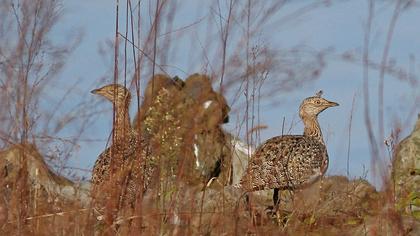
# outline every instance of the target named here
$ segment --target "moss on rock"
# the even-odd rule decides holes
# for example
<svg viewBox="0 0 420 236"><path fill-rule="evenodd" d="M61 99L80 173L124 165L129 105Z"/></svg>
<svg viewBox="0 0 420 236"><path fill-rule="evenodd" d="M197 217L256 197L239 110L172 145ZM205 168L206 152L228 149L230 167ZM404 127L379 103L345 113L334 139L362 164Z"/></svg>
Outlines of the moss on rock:
<svg viewBox="0 0 420 236"><path fill-rule="evenodd" d="M396 204L397 208L402 212L413 216L418 219L420 219L420 114L419 118L412 133L408 137L401 141L397 148L393 161L393 165L392 174L395 192Z"/></svg>

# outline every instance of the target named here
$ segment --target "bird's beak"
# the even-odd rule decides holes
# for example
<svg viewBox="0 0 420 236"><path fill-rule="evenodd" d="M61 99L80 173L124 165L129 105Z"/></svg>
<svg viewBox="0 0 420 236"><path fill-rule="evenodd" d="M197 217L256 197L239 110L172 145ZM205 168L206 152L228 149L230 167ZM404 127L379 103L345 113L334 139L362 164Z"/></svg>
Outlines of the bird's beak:
<svg viewBox="0 0 420 236"><path fill-rule="evenodd" d="M224 117L223 122L224 124L229 123L229 116L228 115Z"/></svg>
<svg viewBox="0 0 420 236"><path fill-rule="evenodd" d="M327 105L329 107L339 106L339 104L335 102L327 101L328 102Z"/></svg>
<svg viewBox="0 0 420 236"><path fill-rule="evenodd" d="M100 89L95 89L90 92L93 94L98 94L99 90Z"/></svg>

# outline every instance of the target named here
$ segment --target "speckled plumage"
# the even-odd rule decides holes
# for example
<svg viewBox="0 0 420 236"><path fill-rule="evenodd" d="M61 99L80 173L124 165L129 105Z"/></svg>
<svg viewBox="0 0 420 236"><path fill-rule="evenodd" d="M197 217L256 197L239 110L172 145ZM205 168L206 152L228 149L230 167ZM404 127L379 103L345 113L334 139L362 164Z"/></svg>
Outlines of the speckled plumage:
<svg viewBox="0 0 420 236"><path fill-rule="evenodd" d="M247 191L254 191L266 189L273 189L278 190L302 188L313 183L326 173L328 166L328 154L317 119L318 114L330 107L336 106L339 104L321 98L321 92L315 96L307 98L303 101L300 107L299 113L305 127L303 135L286 135L274 137L264 142L253 154L246 171L240 182L240 187Z"/></svg>
<svg viewBox="0 0 420 236"><path fill-rule="evenodd" d="M101 187L105 187L113 174L123 174L124 182L125 188L122 194L122 201L126 203L133 203L139 191L145 191L151 181L155 167L153 161L149 159L149 153L147 142L139 135L135 129L131 127L128 108L130 103L131 96L128 90L120 85L112 84L92 91L92 93L100 95L113 103L114 107L114 123L112 140L112 144L103 152L99 156L94 166L91 180L94 191L101 191ZM143 181L143 185L140 185L141 181Z"/></svg>
<svg viewBox="0 0 420 236"><path fill-rule="evenodd" d="M245 190L254 191L268 189L296 189L315 182L318 178L324 174L328 166L328 154L325 146L317 140L313 138L301 135L285 135L272 138L263 143L255 152L250 163L247 172L241 180L241 183Z"/></svg>
<svg viewBox="0 0 420 236"><path fill-rule="evenodd" d="M137 193L141 189L138 182L143 181L143 186L142 190L145 191L150 184L153 174L154 166L150 159L146 160L141 160L145 157L151 157L150 153L145 145L145 141L142 137L139 141L139 135L132 129L128 135L129 138L127 143L123 145L112 145L100 154L94 166L91 181L94 186L98 186L108 181L110 176L111 161L117 157L122 157L122 164L116 164L121 166L120 171L127 171L126 194L125 198L127 202L132 202L135 198Z"/></svg>

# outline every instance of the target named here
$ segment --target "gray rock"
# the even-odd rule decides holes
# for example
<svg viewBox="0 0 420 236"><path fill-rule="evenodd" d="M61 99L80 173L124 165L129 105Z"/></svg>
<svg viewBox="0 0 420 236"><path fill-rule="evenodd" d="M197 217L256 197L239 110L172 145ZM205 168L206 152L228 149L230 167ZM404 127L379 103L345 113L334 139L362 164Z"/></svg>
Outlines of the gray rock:
<svg viewBox="0 0 420 236"><path fill-rule="evenodd" d="M23 167L23 163L26 158L27 169L23 171L26 171L28 175L29 187L32 189L41 189L46 192L46 195L50 198L58 197L67 201L79 201L82 205L87 206L90 201L90 183L75 183L64 177L58 175L51 171L45 163L41 154L39 153L34 145L15 145L7 149L0 151L0 168L3 172L2 187L5 191L6 199L8 190L18 178L19 172Z"/></svg>
<svg viewBox="0 0 420 236"><path fill-rule="evenodd" d="M418 219L420 219L420 113L414 129L408 137L401 141L396 150L393 160L392 176L395 189L395 195L397 203L397 207L400 211L413 216Z"/></svg>
<svg viewBox="0 0 420 236"><path fill-rule="evenodd" d="M0 228L7 222L8 216L8 208L5 200L4 199L3 194L0 194Z"/></svg>

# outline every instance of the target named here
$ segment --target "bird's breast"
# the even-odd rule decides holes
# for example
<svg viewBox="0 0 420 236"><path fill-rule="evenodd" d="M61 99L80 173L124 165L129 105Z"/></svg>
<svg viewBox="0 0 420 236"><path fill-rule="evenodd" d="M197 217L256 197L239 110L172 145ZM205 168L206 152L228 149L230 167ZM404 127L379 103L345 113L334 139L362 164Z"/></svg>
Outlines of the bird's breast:
<svg viewBox="0 0 420 236"><path fill-rule="evenodd" d="M326 153L324 160L322 162L320 170L323 176L325 174L328 168L329 163L329 159L327 154Z"/></svg>
<svg viewBox="0 0 420 236"><path fill-rule="evenodd" d="M322 176L323 176L322 169L320 168L314 168L312 172L312 175L310 175L307 181L307 185L310 185L314 183Z"/></svg>

